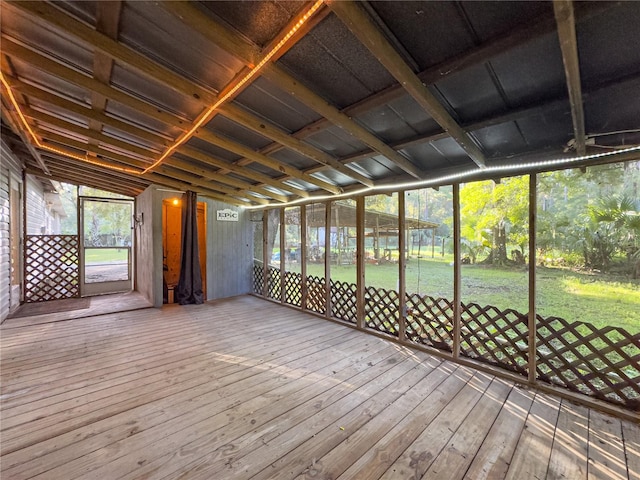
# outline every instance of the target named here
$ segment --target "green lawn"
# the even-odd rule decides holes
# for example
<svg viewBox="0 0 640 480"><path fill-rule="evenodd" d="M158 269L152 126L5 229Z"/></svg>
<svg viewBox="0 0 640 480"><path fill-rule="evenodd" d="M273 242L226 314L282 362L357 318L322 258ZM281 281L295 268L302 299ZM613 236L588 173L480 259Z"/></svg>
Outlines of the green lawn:
<svg viewBox="0 0 640 480"><path fill-rule="evenodd" d="M601 328L607 326L620 326L632 333L640 332L640 282L576 272L564 269L537 267L537 312L544 316L556 316L571 321L581 321L591 323ZM482 306L491 305L501 309L511 308L524 313L528 312L528 272L524 269L517 270L496 268L479 265L462 265L462 301L466 303L477 303ZM453 270L450 256L434 258L410 259L407 264L407 291L438 297L453 298ZM365 265L366 284L392 290L397 288L398 267L394 264L381 265ZM331 279L355 283L355 266L337 266L331 265ZM309 275L324 276L324 265L308 264L307 269Z"/></svg>
<svg viewBox="0 0 640 480"><path fill-rule="evenodd" d="M116 248L87 248L85 251L85 263L90 264L99 264L122 263L127 263L127 248Z"/></svg>

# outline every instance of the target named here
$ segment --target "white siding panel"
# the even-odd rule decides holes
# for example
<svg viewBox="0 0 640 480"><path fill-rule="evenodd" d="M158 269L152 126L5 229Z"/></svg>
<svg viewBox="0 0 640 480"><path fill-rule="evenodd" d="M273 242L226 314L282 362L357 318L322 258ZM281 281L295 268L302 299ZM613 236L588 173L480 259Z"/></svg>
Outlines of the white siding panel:
<svg viewBox="0 0 640 480"><path fill-rule="evenodd" d="M249 211L231 205L205 198L197 199L207 203L207 299L212 300L249 293L252 289L253 247L252 225ZM239 213L238 222L226 221L217 221L217 210L223 210L230 209Z"/></svg>
<svg viewBox="0 0 640 480"><path fill-rule="evenodd" d="M0 141L0 323L9 315L11 303L18 304L19 299L14 299L12 303L10 279L11 271L11 255L10 232L11 222L20 222L20 218L15 219L11 219L10 193L10 182L15 181L21 181L22 175L22 167L21 163L11 152L5 143ZM20 203L18 211L22 212L22 206Z"/></svg>
<svg viewBox="0 0 640 480"><path fill-rule="evenodd" d="M27 217L27 235L38 235L46 233L46 206L43 189L40 182L31 177L27 177L26 201Z"/></svg>

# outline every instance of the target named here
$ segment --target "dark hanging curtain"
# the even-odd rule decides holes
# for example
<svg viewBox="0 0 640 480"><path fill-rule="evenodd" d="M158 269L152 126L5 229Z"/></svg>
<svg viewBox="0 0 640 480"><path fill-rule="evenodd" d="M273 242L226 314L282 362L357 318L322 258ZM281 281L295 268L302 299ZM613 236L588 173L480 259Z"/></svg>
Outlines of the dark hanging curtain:
<svg viewBox="0 0 640 480"><path fill-rule="evenodd" d="M198 243L197 220L197 196L195 192L188 191L183 195L182 204L182 249L179 281L176 288L176 297L177 301L180 305L193 304L200 304L204 302L203 288L200 266Z"/></svg>

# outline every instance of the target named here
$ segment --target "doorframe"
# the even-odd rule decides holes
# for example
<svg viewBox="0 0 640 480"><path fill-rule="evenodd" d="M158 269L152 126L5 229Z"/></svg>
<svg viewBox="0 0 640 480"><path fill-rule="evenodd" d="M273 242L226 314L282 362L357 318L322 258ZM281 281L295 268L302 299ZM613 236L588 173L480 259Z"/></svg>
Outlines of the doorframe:
<svg viewBox="0 0 640 480"><path fill-rule="evenodd" d="M9 291L9 312L13 311L21 305L24 299L24 275L25 261L24 257L25 247L24 249L26 221L25 219L26 213L25 205L26 201L26 196L24 193L25 181L10 171L8 176L9 204L9 220L10 250L9 254L10 260Z"/></svg>
<svg viewBox="0 0 640 480"><path fill-rule="evenodd" d="M102 197L87 196L77 195L78 229L78 243L79 247L78 258L78 276L80 297L86 297L117 293L125 293L133 290L135 285L134 272L134 266L135 260L134 255L136 238L134 234L135 230L133 223L133 217L135 210L135 199L129 199ZM124 248L128 249L128 262L127 266L128 280L123 280L96 282L87 284L85 280L85 269L84 218L84 201L90 201L108 203L129 204L131 208L130 222L131 240L131 245L126 247L105 247L105 249L110 248ZM99 247L87 247L90 248L101 248Z"/></svg>
<svg viewBox="0 0 640 480"><path fill-rule="evenodd" d="M208 206L206 201L197 201L196 206L196 212L202 212L203 228L202 232L198 228L198 235L199 251L203 288L203 295L205 302L207 299L207 235L208 213ZM168 207L174 207L181 210L181 206L177 206L173 204L173 198L162 198L162 212L161 216L162 222L162 239L161 243L162 273L162 277L164 280L164 269L165 239L167 234L166 230L167 226L166 218L166 214ZM201 238L203 245L200 245Z"/></svg>

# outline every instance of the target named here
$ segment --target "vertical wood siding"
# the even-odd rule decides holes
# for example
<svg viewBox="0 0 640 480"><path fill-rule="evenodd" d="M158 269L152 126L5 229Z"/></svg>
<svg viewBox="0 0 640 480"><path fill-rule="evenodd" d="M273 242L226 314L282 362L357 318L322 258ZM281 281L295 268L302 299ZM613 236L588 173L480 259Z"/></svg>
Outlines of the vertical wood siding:
<svg viewBox="0 0 640 480"><path fill-rule="evenodd" d="M0 322L4 320L9 313L12 301L11 296L10 275L11 277L11 236L10 234L11 222L20 222L20 219L12 219L10 214L11 210L10 201L10 182L22 178L20 163L12 154L4 142L0 142L0 153L2 161L0 163Z"/></svg>
<svg viewBox="0 0 640 480"><path fill-rule="evenodd" d="M207 203L207 299L210 300L244 294L252 291L253 245L252 226L250 220L250 212L234 206L204 198L198 199ZM228 209L238 212L239 218L237 222L227 221L218 221L216 211Z"/></svg>
<svg viewBox="0 0 640 480"><path fill-rule="evenodd" d="M27 235L40 235L46 233L46 206L43 189L40 182L29 176L26 183L26 202L27 224ZM43 232L43 226L45 230Z"/></svg>

